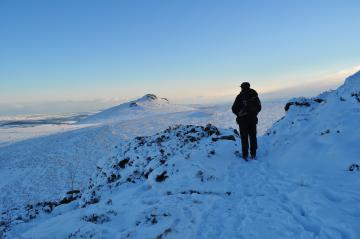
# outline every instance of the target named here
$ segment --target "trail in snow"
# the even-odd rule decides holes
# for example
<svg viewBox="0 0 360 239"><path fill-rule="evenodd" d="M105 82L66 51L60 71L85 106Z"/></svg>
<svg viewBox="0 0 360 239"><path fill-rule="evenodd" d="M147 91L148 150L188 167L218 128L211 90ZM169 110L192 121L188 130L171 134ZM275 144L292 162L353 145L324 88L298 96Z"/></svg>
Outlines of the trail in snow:
<svg viewBox="0 0 360 239"><path fill-rule="evenodd" d="M358 238L360 232L356 227L357 221L360 215L360 209L357 205L360 194L353 185L351 179L345 182L340 182L333 180L329 184L329 178L310 178L308 182L298 181L285 173L271 167L269 163L272 159L261 153L259 159L255 161L243 162L239 159L232 158L227 170L229 173L223 184L226 189L232 192L230 197L215 197L211 204L202 214L195 238L264 238L264 234L269 238ZM266 145L260 145L263 149Z"/></svg>

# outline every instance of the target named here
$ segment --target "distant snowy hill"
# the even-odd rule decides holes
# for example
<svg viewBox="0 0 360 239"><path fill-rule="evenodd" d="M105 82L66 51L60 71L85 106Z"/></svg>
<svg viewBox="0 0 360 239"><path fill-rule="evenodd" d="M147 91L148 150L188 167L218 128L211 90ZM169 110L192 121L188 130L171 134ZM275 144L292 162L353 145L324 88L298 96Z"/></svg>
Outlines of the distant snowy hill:
<svg viewBox="0 0 360 239"><path fill-rule="evenodd" d="M195 109L181 105L171 104L168 99L164 98L160 98L153 94L147 94L139 99L118 105L91 116L79 122L82 123L106 123L127 120L143 118L151 116L158 114L162 114L178 112L189 111L194 111Z"/></svg>
<svg viewBox="0 0 360 239"><path fill-rule="evenodd" d="M100 160L86 188L70 192L62 198L31 203L25 206L10 209L1 214L0 228L4 237L13 238L286 238L360 238L359 216L360 186L360 131L360 72L346 79L344 85L334 91L324 93L312 99L300 98L290 100L286 105L286 115L269 129L266 135L259 138L258 160L246 162L239 157L240 141L237 131L233 129L222 129L214 126L176 125L149 136L139 136L126 141L118 141L104 158ZM109 132L115 125L109 126Z"/></svg>

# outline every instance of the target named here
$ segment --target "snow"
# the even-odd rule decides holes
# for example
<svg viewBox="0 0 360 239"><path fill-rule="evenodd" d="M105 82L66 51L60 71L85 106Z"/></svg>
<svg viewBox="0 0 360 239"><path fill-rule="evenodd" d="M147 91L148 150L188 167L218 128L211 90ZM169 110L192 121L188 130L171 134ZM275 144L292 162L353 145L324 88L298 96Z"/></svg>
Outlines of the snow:
<svg viewBox="0 0 360 239"><path fill-rule="evenodd" d="M82 123L111 123L126 120L148 117L152 115L158 115L176 112L189 111L195 111L195 109L188 107L182 105L170 104L169 100L165 98L160 98L153 94L147 94L139 99L113 107L91 116L79 122Z"/></svg>
<svg viewBox="0 0 360 239"><path fill-rule="evenodd" d="M3 146L11 144L28 139L30 139L36 137L45 136L64 132L78 129L82 128L87 127L90 125L72 125L74 124L68 125L64 125L44 124L46 125L41 125L29 127L20 127L4 128L0 128L0 147Z"/></svg>
<svg viewBox="0 0 360 239"><path fill-rule="evenodd" d="M355 238L360 238L359 216L360 184L359 170L348 170L352 164L359 165L360 120L359 77L359 72L346 80L343 86L336 90L324 93L312 99L296 98L287 102L287 113L259 138L258 159L246 162L239 157L240 141L229 106L193 107L170 112L165 102L151 99L147 96L137 101L140 113L127 118L125 112L135 112L124 105L91 116L82 123L95 123L99 125L21 142L4 147L0 150L1 175L9 175L9 182L17 175L30 174L23 184L20 180L2 185L2 193L12 193L5 185L30 186L29 179L35 179L38 174L47 175L41 170L50 154L71 163L76 155L82 155L78 158L81 171L85 161L94 167L81 173L92 172L91 178L74 198L60 199L59 192L65 194L65 187L48 197L44 197L51 189L44 187L41 197L42 203L32 203L27 206L8 210L1 215L3 236L9 238ZM265 132L264 119L271 119L266 125L272 124L276 119L270 116L277 111L264 108L260 119L259 132ZM14 169L23 171L12 176L7 174ZM67 176L61 175L55 182L60 183ZM55 169L60 170L56 160L52 164ZM218 126L206 125L209 121ZM9 161L15 163L8 167Z"/></svg>
<svg viewBox="0 0 360 239"><path fill-rule="evenodd" d="M86 124L78 125L74 124L80 119L85 118L88 114L77 114L55 115L30 115L8 116L0 116L0 147L24 140L29 139L36 137L44 136L58 133L62 133L67 131L74 130L91 126L91 124Z"/></svg>
<svg viewBox="0 0 360 239"><path fill-rule="evenodd" d="M353 94L360 91L360 73L346 79L345 84L334 91L321 94L313 99L294 99L289 102L307 102L309 106L290 106L285 118L276 123L267 133L270 146L269 153L274 159L274 164L287 170L295 170L297 175L301 171L312 174L323 174L323 171L346 170L351 163L359 163L358 155L360 154L359 142L360 128L360 103ZM310 165L308 160L312 160Z"/></svg>
<svg viewBox="0 0 360 239"><path fill-rule="evenodd" d="M53 198L65 193L70 187L71 181L74 181L77 187L81 187L85 185L87 180L90 176L98 159L102 157L106 157L110 148L112 148L117 138L113 135L108 127L90 127L42 137L27 140L12 144L1 148L0 153L0 174L5 175L9 174L14 175L2 181L1 186L2 193L1 198L2 201L1 206L15 206L26 203L28 201L37 201L40 199L48 199ZM74 180L71 179L74 174Z"/></svg>
<svg viewBox="0 0 360 239"><path fill-rule="evenodd" d="M352 93L358 93L360 89L360 71L345 79L345 83L337 90L339 96L340 95L347 97L351 96Z"/></svg>
<svg viewBox="0 0 360 239"><path fill-rule="evenodd" d="M236 127L230 104L211 106L203 106L191 107L192 111L181 111L188 106L180 107L176 105L173 110L180 109L180 112L162 113L172 106L166 101L160 100L166 107L162 110L156 103L157 111L140 114L133 116L124 116L120 119L99 123L63 124L71 117L78 118L74 115L68 116L23 116L19 118L7 118L7 123L22 122L18 127L0 127L0 138L5 138L0 143L0 174L2 178L0 182L0 202L0 208L18 207L29 202L33 202L61 197L67 191L71 189L72 182L78 189L86 186L89 178L96 168L96 163L103 158L109 157L118 143L135 137L154 134L171 125L180 124L188 124L205 125L209 122L224 127ZM283 113L283 103L264 103L264 110L260 116L259 133L264 133L271 123L278 119ZM27 122L31 122L44 120L45 125L24 124ZM55 119L61 118L60 124L47 124ZM155 103L147 100L147 95L137 101L151 103ZM113 119L114 114L106 115ZM123 108L124 104L118 108Z"/></svg>

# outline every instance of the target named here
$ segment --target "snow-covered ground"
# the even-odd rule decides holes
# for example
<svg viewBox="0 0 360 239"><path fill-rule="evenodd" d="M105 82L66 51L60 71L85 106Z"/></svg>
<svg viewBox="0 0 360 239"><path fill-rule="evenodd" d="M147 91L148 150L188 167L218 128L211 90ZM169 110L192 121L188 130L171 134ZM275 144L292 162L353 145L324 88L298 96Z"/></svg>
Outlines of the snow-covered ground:
<svg viewBox="0 0 360 239"><path fill-rule="evenodd" d="M219 125L223 128L236 127L235 120L230 108L230 104L211 106L205 106L189 107L176 105L170 110L171 104L161 99L160 103L151 99L145 102L146 96L140 98L135 114L131 115L134 107L129 107L130 103L124 104L86 118L73 116L37 116L10 118L3 119L3 127L0 127L0 174L2 178L0 182L0 193L1 208L13 207L27 203L42 200L47 200L61 196L70 189L72 184L77 188L82 188L86 186L91 175L96 168L96 164L100 159L105 158L112 154L113 147L121 141L131 139L137 136L151 135L172 125L183 124L205 125L209 123ZM283 115L283 103L264 102L259 123L259 133L263 134L269 126ZM80 123L69 122L69 117L80 119ZM141 105L145 105L146 109L139 109Z"/></svg>
<svg viewBox="0 0 360 239"><path fill-rule="evenodd" d="M231 104L213 105L204 106L204 105L191 106L174 105L163 99L159 103L144 109L137 109L128 106L135 101L116 106L98 114L43 115L2 116L0 116L0 147L33 138L55 134L102 124L116 124L115 128L120 129L120 133L126 138L154 133L170 125L178 123L204 124L211 123L224 127L237 127L234 120L234 117L230 110ZM284 101L271 101L269 102L263 102L263 111L259 114L260 121L258 127L258 131L261 136L272 124L284 114ZM140 124L147 124L142 127L137 126ZM138 100L144 101L145 96ZM85 116L90 115L90 117Z"/></svg>
<svg viewBox="0 0 360 239"><path fill-rule="evenodd" d="M88 117L80 121L80 123L115 123L126 120L131 120L153 116L166 115L170 113L179 112L195 111L197 109L183 105L171 104L168 99L164 98L160 98L153 94L148 94L136 100L125 103L119 105L108 109L94 115Z"/></svg>
<svg viewBox="0 0 360 239"><path fill-rule="evenodd" d="M28 192L37 192L36 199L43 199L38 203L31 203L26 206L11 209L2 214L0 226L4 237L13 238L355 238L360 238L360 191L360 72L347 79L339 89L322 94L313 99L297 98L286 103L287 114L259 138L258 160L246 162L239 157L240 141L237 132L229 127L236 127L228 106L193 108L176 112L158 113L131 119L113 118L111 114L105 116L111 120L103 123L96 120L98 125L64 133L24 141L0 148L1 175L9 181L1 186L3 199L6 194L18 204L22 201L10 192L18 187ZM74 191L62 199L54 196L71 188L64 183L56 193L46 186L38 190L50 177L45 176L37 177L59 169L59 160L69 163L80 162L75 174L59 175L54 181L62 185L64 178L72 179L71 175L92 175L90 181L75 184L82 192ZM260 133L282 115L264 105L259 126ZM94 171L83 169L85 161ZM10 181L20 175L25 177L16 181ZM90 118L103 117L104 112ZM263 119L271 119L264 126ZM270 112L278 117L271 118ZM205 125L209 122L218 126ZM184 125L168 127L180 123Z"/></svg>
<svg viewBox="0 0 360 239"><path fill-rule="evenodd" d="M32 115L10 116L0 116L0 147L6 145L12 144L12 143L28 139L52 134L57 133L83 128L89 126L85 124L79 125L74 124L80 120L88 116L89 113L85 114L77 114L55 115Z"/></svg>

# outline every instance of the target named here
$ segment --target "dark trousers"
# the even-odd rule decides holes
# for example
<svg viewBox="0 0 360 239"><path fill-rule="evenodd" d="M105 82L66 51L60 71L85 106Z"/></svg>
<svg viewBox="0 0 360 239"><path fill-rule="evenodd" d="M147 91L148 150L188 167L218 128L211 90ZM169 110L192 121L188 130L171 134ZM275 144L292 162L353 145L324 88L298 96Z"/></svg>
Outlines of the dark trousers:
<svg viewBox="0 0 360 239"><path fill-rule="evenodd" d="M246 119L240 119L239 121L240 133L241 137L242 149L243 156L248 156L249 148L249 140L250 142L250 154L254 156L256 155L257 145L257 138L256 136L257 132L256 128L257 124L256 120L249 120L245 118Z"/></svg>

